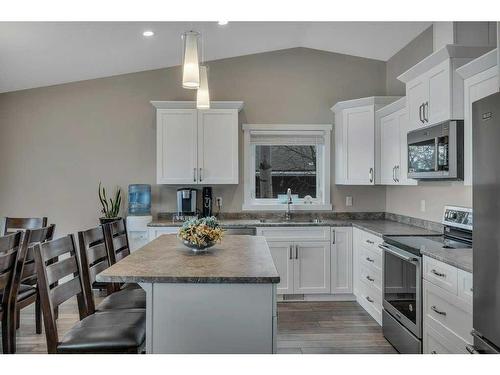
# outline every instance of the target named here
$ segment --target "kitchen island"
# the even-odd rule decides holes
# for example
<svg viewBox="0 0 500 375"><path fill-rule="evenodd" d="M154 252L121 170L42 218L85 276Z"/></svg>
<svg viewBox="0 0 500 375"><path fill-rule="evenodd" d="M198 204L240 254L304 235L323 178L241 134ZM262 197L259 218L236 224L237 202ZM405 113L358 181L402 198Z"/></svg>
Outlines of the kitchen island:
<svg viewBox="0 0 500 375"><path fill-rule="evenodd" d="M228 237L205 253L195 254L178 241L175 235L163 235L97 275L97 280L104 282L137 283L147 292L146 353L276 353L277 314L276 309L276 286L280 279L266 241L263 237L234 235Z"/></svg>

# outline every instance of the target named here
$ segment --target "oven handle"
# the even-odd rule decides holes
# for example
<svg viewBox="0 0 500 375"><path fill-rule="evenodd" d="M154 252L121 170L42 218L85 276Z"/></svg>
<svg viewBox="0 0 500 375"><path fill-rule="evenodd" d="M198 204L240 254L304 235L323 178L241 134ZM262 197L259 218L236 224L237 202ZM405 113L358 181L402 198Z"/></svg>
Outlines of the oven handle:
<svg viewBox="0 0 500 375"><path fill-rule="evenodd" d="M413 263L418 262L418 259L413 257L407 256L391 249L388 247L382 244L377 245L383 250L388 252L393 255L398 257L406 261Z"/></svg>

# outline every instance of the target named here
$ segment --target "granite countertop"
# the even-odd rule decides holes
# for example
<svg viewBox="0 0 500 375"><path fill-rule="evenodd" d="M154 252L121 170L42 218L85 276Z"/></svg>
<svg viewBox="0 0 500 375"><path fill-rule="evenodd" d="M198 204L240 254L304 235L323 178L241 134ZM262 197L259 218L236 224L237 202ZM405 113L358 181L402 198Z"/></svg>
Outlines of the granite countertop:
<svg viewBox="0 0 500 375"><path fill-rule="evenodd" d="M473 248L463 249L450 249L442 248L440 249L422 249L421 252L424 255L430 257L448 264L468 272L473 273Z"/></svg>
<svg viewBox="0 0 500 375"><path fill-rule="evenodd" d="M279 283L280 279L271 256L267 243L263 237L234 235L225 237L221 244L217 244L206 253L194 254L177 239L175 235L162 235L145 246L97 275L97 281L106 282L163 283Z"/></svg>
<svg viewBox="0 0 500 375"><path fill-rule="evenodd" d="M273 226L282 227L327 226L333 227L338 226L353 226L367 231L381 237L384 235L435 235L440 233L408 224L401 223L390 220L385 220L325 219L318 222L302 221L280 222L282 221L273 220L262 222L256 219L237 219L225 220L223 219L219 222L224 229L243 228L269 227ZM151 227L180 227L183 223L164 219L155 220L147 225Z"/></svg>

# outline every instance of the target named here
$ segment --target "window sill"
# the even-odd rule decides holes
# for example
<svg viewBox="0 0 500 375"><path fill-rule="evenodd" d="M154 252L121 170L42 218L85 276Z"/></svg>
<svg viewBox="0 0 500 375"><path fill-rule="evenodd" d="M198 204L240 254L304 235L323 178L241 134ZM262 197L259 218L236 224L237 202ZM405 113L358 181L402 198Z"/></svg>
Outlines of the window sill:
<svg viewBox="0 0 500 375"><path fill-rule="evenodd" d="M287 204L243 204L242 209L244 211L287 211ZM290 209L292 212L301 211L332 211L332 204L291 204Z"/></svg>

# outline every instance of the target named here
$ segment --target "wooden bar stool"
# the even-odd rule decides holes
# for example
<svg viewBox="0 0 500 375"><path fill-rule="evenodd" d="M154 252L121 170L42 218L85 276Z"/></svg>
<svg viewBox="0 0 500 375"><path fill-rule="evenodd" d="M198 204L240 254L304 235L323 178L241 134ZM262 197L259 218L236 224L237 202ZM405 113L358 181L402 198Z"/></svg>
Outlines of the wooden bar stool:
<svg viewBox="0 0 500 375"><path fill-rule="evenodd" d="M96 307L94 301L92 290L92 286L95 283L96 275L109 267L110 263L103 232L102 225L85 231L78 232L79 246L79 255L81 263L84 286L84 294L86 298L88 310L90 314L96 311L100 311L116 309L146 308L146 293L141 289L131 289L117 290L112 283L108 283L111 294L107 297Z"/></svg>
<svg viewBox="0 0 500 375"><path fill-rule="evenodd" d="M2 234L5 235L17 232L19 230L23 231L27 229L38 229L47 226L48 221L47 217L35 218L20 218L6 217L5 220L4 228L2 228Z"/></svg>
<svg viewBox="0 0 500 375"><path fill-rule="evenodd" d="M15 298L11 295L16 293L16 289L13 285L14 275L18 258L18 253L20 248L22 232L18 232L10 235L0 237L0 319L2 323L2 346L4 354L13 353L13 349L15 336L15 308L11 305L15 304Z"/></svg>
<svg viewBox="0 0 500 375"><path fill-rule="evenodd" d="M145 339L145 309L124 309L107 311L90 314L86 306L80 265L77 257L74 236L69 235L58 239L35 245L34 251L44 322L48 353L141 353L144 347ZM54 309L62 303L76 296L81 320L60 339L58 333L54 313ZM68 277L72 278L68 281L60 281ZM51 264L53 259L58 259ZM55 285L56 280L60 282Z"/></svg>

